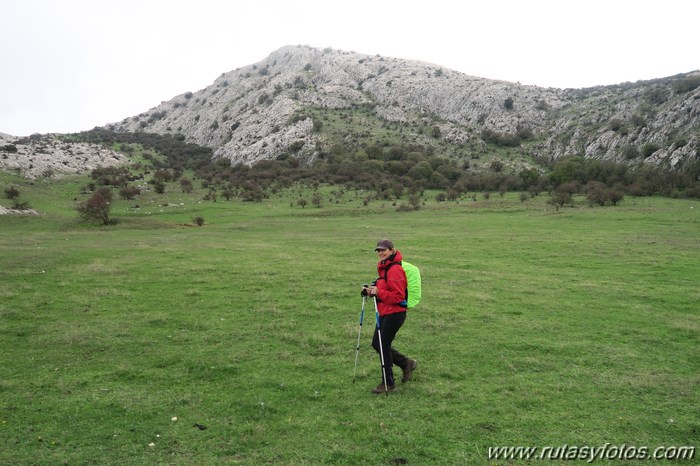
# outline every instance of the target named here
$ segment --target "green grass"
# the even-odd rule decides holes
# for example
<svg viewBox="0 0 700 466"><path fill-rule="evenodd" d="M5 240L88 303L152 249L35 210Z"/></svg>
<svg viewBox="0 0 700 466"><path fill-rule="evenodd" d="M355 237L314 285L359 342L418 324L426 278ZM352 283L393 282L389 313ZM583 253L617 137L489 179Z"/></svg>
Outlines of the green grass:
<svg viewBox="0 0 700 466"><path fill-rule="evenodd" d="M45 214L39 217L0 216L0 463L5 464L487 464L537 464L525 461L487 460L490 446L631 445L642 446L697 445L700 426L700 320L698 313L700 270L700 206L697 202L656 198L627 199L618 207L551 210L542 197L521 204L514 195L439 205L429 201L419 212L397 213L391 203L375 201L365 208L360 196L348 191L339 205L327 201L322 209L297 207L298 188L254 204L233 201L199 202L202 192L185 196L171 184L163 198L148 192L135 201L117 201L113 213L120 223L110 227L77 223L73 200L86 179L72 178L61 181L18 184L24 200ZM410 313L395 345L420 362L413 379L388 397L369 394L381 378L378 358L369 346L374 310L367 310L356 384L352 379L361 300L358 289L375 276L374 242L390 236L410 261L422 268L423 302ZM204 227L187 226L196 214L206 218ZM656 464L652 462L597 461L601 464ZM549 464L578 464L571 461L545 461ZM21 182L4 175L1 183Z"/></svg>

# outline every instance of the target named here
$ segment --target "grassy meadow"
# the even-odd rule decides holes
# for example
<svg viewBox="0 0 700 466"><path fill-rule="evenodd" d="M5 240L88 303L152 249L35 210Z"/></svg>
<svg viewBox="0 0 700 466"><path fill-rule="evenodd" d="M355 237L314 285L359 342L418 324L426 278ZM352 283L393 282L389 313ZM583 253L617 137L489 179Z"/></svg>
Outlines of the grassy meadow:
<svg viewBox="0 0 700 466"><path fill-rule="evenodd" d="M700 205L697 201L629 197L616 207L588 207L582 199L576 208L552 209L543 195L521 203L516 194L438 204L429 197L418 212L397 212L390 202L374 201L364 207L361 193L347 192L337 202L327 195L321 208L296 206L301 187L280 192L259 203L201 201L203 191L183 195L172 182L163 196L147 192L134 201L116 200L112 213L119 223L110 227L78 222L74 206L87 177L30 183L2 174L0 188L13 183L41 217L0 215L0 464L98 464L133 465L300 464L437 465L586 464L582 461L488 460L488 447L505 446L698 446L700 430ZM360 286L375 277L375 241L390 236L407 259L422 268L423 301L409 316L394 345L419 363L413 379L388 396L370 394L381 378L379 359L369 345L374 323L373 307L366 310L356 383L352 382L361 301ZM594 464L665 464L669 461L601 460ZM193 216L205 218L203 227L192 226Z"/></svg>

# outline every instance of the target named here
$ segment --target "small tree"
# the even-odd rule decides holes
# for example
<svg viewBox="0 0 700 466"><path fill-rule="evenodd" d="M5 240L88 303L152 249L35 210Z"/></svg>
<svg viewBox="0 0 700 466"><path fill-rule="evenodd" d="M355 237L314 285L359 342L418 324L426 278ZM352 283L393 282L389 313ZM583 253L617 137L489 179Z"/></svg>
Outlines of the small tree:
<svg viewBox="0 0 700 466"><path fill-rule="evenodd" d="M597 204L603 207L608 199L608 192L607 188L603 183L596 181L590 181L586 186L586 193L589 205Z"/></svg>
<svg viewBox="0 0 700 466"><path fill-rule="evenodd" d="M511 97L507 97L504 102L504 105L505 109L509 110L513 109L514 101Z"/></svg>
<svg viewBox="0 0 700 466"><path fill-rule="evenodd" d="M192 181L187 178L180 178L179 182L180 182L182 192L185 193L191 193L193 189L193 185Z"/></svg>
<svg viewBox="0 0 700 466"><path fill-rule="evenodd" d="M120 188L119 193L119 195L125 200L130 200L134 199L135 196L140 195L140 190L138 187L134 186L127 186Z"/></svg>
<svg viewBox="0 0 700 466"><path fill-rule="evenodd" d="M565 191L561 191L557 190L558 191L553 192L550 198L547 203L555 206L557 211L565 204L572 204L572 198L571 194Z"/></svg>
<svg viewBox="0 0 700 466"><path fill-rule="evenodd" d="M312 199L312 203L315 207L320 208L322 204L322 196L320 193L316 192L313 195Z"/></svg>
<svg viewBox="0 0 700 466"><path fill-rule="evenodd" d="M411 193L408 200L410 206L415 210L419 210L421 206L421 198L419 194L417 193Z"/></svg>
<svg viewBox="0 0 700 466"><path fill-rule="evenodd" d="M12 200L17 199L20 195L20 191L14 186L10 186L6 188L5 188L4 192L6 198Z"/></svg>
<svg viewBox="0 0 700 466"><path fill-rule="evenodd" d="M77 209L79 215L84 221L97 220L101 221L104 225L108 225L111 223L110 214L112 198L112 191L104 187L97 191L88 199L80 204Z"/></svg>
<svg viewBox="0 0 700 466"><path fill-rule="evenodd" d="M396 199L400 199L403 194L405 188L404 187L400 182L394 182L396 183L392 183L391 189L392 189L393 194Z"/></svg>
<svg viewBox="0 0 700 466"><path fill-rule="evenodd" d="M308 202L305 198L300 198L299 200L298 198L297 204L300 205L304 209Z"/></svg>
<svg viewBox="0 0 700 466"><path fill-rule="evenodd" d="M611 202L613 206L616 206L618 202L622 201L624 198L624 194L622 190L614 188L611 188L611 189L608 194L609 200Z"/></svg>

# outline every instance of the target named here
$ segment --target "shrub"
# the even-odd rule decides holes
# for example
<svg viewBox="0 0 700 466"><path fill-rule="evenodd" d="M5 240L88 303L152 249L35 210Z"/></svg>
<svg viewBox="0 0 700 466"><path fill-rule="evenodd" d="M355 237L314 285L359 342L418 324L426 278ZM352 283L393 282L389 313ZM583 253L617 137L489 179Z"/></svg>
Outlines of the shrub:
<svg viewBox="0 0 700 466"><path fill-rule="evenodd" d="M642 150L642 157L647 158L660 149L660 146L657 144L652 142L648 142L643 145Z"/></svg>
<svg viewBox="0 0 700 466"><path fill-rule="evenodd" d="M31 208L30 204L26 201L21 201L17 199L13 203L12 207L13 209L22 211L23 210L30 210Z"/></svg>
<svg viewBox="0 0 700 466"><path fill-rule="evenodd" d="M134 186L127 186L120 188L119 193L119 195L125 200L130 200L134 199L135 196L140 195L141 192L139 188Z"/></svg>
<svg viewBox="0 0 700 466"><path fill-rule="evenodd" d="M610 189L608 194L610 202L615 206L616 206L618 202L622 201L624 198L624 194L622 190L613 188L611 189Z"/></svg>
<svg viewBox="0 0 700 466"><path fill-rule="evenodd" d="M419 210L421 205L421 200L420 195L416 194L418 193L414 193L409 196L409 205L415 210Z"/></svg>
<svg viewBox="0 0 700 466"><path fill-rule="evenodd" d="M504 163L500 160L496 159L497 160L493 160L490 164L490 169L494 172L498 173L502 171L504 167Z"/></svg>
<svg viewBox="0 0 700 466"><path fill-rule="evenodd" d="M680 93L689 92L695 89L700 86L700 76L688 76L682 80L673 84L673 88L676 93Z"/></svg>
<svg viewBox="0 0 700 466"><path fill-rule="evenodd" d="M192 181L187 178L182 178L179 180L181 187L181 189L183 193L191 193L193 189L193 185Z"/></svg>
<svg viewBox="0 0 700 466"><path fill-rule="evenodd" d="M536 109L544 111L549 109L549 104L543 99L539 99L536 104Z"/></svg>
<svg viewBox="0 0 700 466"><path fill-rule="evenodd" d="M112 193L108 188L102 187L88 199L80 204L77 208L79 216L83 221L97 220L101 221L104 225L108 225L112 222L110 218L110 214L112 197Z"/></svg>
<svg viewBox="0 0 700 466"><path fill-rule="evenodd" d="M194 224L201 227L202 226L205 224L205 219L201 216L194 216L192 220Z"/></svg>
<svg viewBox="0 0 700 466"><path fill-rule="evenodd" d="M305 145L305 141L301 140L296 140L298 141L294 141L289 147L290 152L298 152Z"/></svg>
<svg viewBox="0 0 700 466"><path fill-rule="evenodd" d="M520 138L515 134L502 134L498 141L498 145L505 147L516 147L520 146L521 142Z"/></svg>
<svg viewBox="0 0 700 466"><path fill-rule="evenodd" d="M524 127L517 130L516 136L523 140L528 140L532 138L534 133L532 129L528 127Z"/></svg>
<svg viewBox="0 0 700 466"><path fill-rule="evenodd" d="M506 110L510 110L513 109L514 101L511 97L507 97L504 102L504 106Z"/></svg>
<svg viewBox="0 0 700 466"><path fill-rule="evenodd" d="M405 212L417 210L413 207L407 204L401 203L396 209L397 212Z"/></svg>
<svg viewBox="0 0 700 466"><path fill-rule="evenodd" d="M555 206L557 210L565 204L572 205L572 198L570 194L566 192L556 190L558 191L553 192L550 198L547 203Z"/></svg>
<svg viewBox="0 0 700 466"><path fill-rule="evenodd" d="M628 160L633 159L639 157L639 152L637 148L635 146L631 145L627 145L622 148L622 154L624 158Z"/></svg>
<svg viewBox="0 0 700 466"><path fill-rule="evenodd" d="M609 126L612 131L616 132L620 130L624 125L623 121L619 119L613 119L612 121L611 119Z"/></svg>
<svg viewBox="0 0 700 466"><path fill-rule="evenodd" d="M586 186L586 192L589 205L597 204L603 206L608 199L607 191L606 187L603 183L596 181L590 181Z"/></svg>
<svg viewBox="0 0 700 466"><path fill-rule="evenodd" d="M684 137L682 137L674 141L673 148L674 150L680 148L685 147L688 143L688 139Z"/></svg>
<svg viewBox="0 0 700 466"><path fill-rule="evenodd" d="M7 198L11 200L19 198L20 192L15 186L10 186L4 189L6 199Z"/></svg>

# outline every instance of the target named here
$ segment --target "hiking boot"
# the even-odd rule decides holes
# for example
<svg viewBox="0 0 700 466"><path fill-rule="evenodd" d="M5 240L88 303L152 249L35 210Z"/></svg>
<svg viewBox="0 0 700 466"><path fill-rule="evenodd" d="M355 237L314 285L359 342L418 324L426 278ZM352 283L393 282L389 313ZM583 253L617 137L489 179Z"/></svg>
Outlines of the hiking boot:
<svg viewBox="0 0 700 466"><path fill-rule="evenodd" d="M388 386L383 383L380 383L376 388L372 390L372 393L377 394L381 394L390 392L395 390L395 385L388 385Z"/></svg>
<svg viewBox="0 0 700 466"><path fill-rule="evenodd" d="M412 359L407 359L407 363L405 368L401 369L403 370L403 374L402 381L404 383L410 380L412 376L412 372L416 369L417 365L417 361Z"/></svg>

